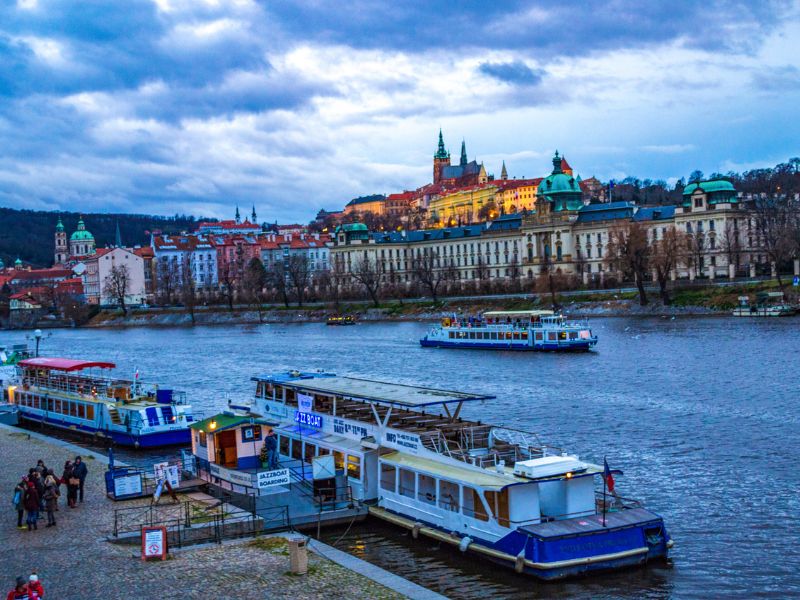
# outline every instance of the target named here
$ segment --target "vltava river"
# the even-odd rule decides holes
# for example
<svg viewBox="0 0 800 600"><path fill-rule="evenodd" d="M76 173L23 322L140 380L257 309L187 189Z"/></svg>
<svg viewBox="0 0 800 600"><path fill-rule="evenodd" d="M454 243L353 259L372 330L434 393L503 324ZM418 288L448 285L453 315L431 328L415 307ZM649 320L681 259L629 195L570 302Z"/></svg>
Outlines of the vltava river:
<svg viewBox="0 0 800 600"><path fill-rule="evenodd" d="M594 598L785 597L800 594L800 414L798 410L800 363L800 319L751 320L725 318L621 319L595 319L592 324L600 339L596 352L576 355L517 354L486 351L423 349L416 342L430 325L415 323L363 323L353 327L327 327L322 324L104 330L57 330L41 343L44 355L104 359L117 362L119 375L130 377L137 366L142 378L188 391L196 410L208 412L224 408L227 399L244 399L251 393L251 375L286 369L324 369L338 373L495 394L497 400L464 407L464 416L535 431L547 442L599 463L606 456L611 466L625 471L616 481L620 495L642 498L647 507L663 516L674 539L673 564L553 584L541 584L421 540L413 542L398 529L370 523L325 534L329 541L452 597L561 597ZM3 336L4 343L22 342L25 334L14 332Z"/></svg>

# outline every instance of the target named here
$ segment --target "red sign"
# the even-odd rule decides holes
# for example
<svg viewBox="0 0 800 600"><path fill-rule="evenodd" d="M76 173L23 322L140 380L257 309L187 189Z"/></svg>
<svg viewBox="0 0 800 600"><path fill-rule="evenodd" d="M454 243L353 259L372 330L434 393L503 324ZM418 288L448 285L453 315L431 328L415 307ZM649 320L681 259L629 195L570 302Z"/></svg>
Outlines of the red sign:
<svg viewBox="0 0 800 600"><path fill-rule="evenodd" d="M141 552L142 560L155 559L167 560L167 532L166 527L160 526L152 527L146 526L142 528L142 539Z"/></svg>

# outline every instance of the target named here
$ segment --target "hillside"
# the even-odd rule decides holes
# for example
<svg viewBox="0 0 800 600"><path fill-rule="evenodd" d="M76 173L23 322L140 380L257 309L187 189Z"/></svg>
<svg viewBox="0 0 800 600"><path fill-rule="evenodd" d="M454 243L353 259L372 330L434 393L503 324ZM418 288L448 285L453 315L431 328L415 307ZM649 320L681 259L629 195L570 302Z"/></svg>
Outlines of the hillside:
<svg viewBox="0 0 800 600"><path fill-rule="evenodd" d="M39 267L51 266L53 260L55 227L60 216L68 235L75 231L80 213L21 210L0 207L0 256L7 267L19 257L23 262ZM166 233L173 233L194 228L198 220L194 216L176 215L172 217L163 217L150 215L85 213L83 216L86 227L94 236L98 248L114 243L117 221L119 225L122 242L125 246L143 245L149 243L149 232L154 231L162 231Z"/></svg>

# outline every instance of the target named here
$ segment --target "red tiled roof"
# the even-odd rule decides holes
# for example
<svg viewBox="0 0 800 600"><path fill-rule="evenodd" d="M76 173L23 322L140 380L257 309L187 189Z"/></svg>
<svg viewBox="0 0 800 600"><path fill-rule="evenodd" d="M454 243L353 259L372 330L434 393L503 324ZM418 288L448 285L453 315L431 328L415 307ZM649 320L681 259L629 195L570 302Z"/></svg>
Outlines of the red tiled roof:
<svg viewBox="0 0 800 600"><path fill-rule="evenodd" d="M562 155L561 163L561 167L562 171L571 170L573 169Z"/></svg>
<svg viewBox="0 0 800 600"><path fill-rule="evenodd" d="M150 258L154 257L154 252L151 246L144 246L143 247L135 248L134 251L135 254L143 258Z"/></svg>

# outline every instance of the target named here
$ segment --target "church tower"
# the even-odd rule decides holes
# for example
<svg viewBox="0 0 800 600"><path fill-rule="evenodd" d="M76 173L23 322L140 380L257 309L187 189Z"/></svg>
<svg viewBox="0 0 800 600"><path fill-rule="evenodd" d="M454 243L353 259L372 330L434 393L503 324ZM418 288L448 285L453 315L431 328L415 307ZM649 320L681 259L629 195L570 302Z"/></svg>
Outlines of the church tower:
<svg viewBox="0 0 800 600"><path fill-rule="evenodd" d="M239 209L238 204L236 205L235 218L235 223L240 225L241 221L240 213Z"/></svg>
<svg viewBox="0 0 800 600"><path fill-rule="evenodd" d="M256 211L254 205L252 206L251 223L256 224L257 222L257 216Z"/></svg>
<svg viewBox="0 0 800 600"><path fill-rule="evenodd" d="M462 139L461 151L460 162L460 166L464 167L468 164L468 160L467 155L465 144L465 140Z"/></svg>
<svg viewBox="0 0 800 600"><path fill-rule="evenodd" d="M506 166L504 161L504 159L502 163L501 176L501 180L506 180L508 179L508 175Z"/></svg>
<svg viewBox="0 0 800 600"><path fill-rule="evenodd" d="M442 178L442 171L445 166L450 166L450 155L445 148L441 129L440 128L438 143L438 148L433 158L433 183L438 183Z"/></svg>
<svg viewBox="0 0 800 600"><path fill-rule="evenodd" d="M60 217L59 217L55 232L55 245L54 264L64 264L67 260L69 251L66 232Z"/></svg>

